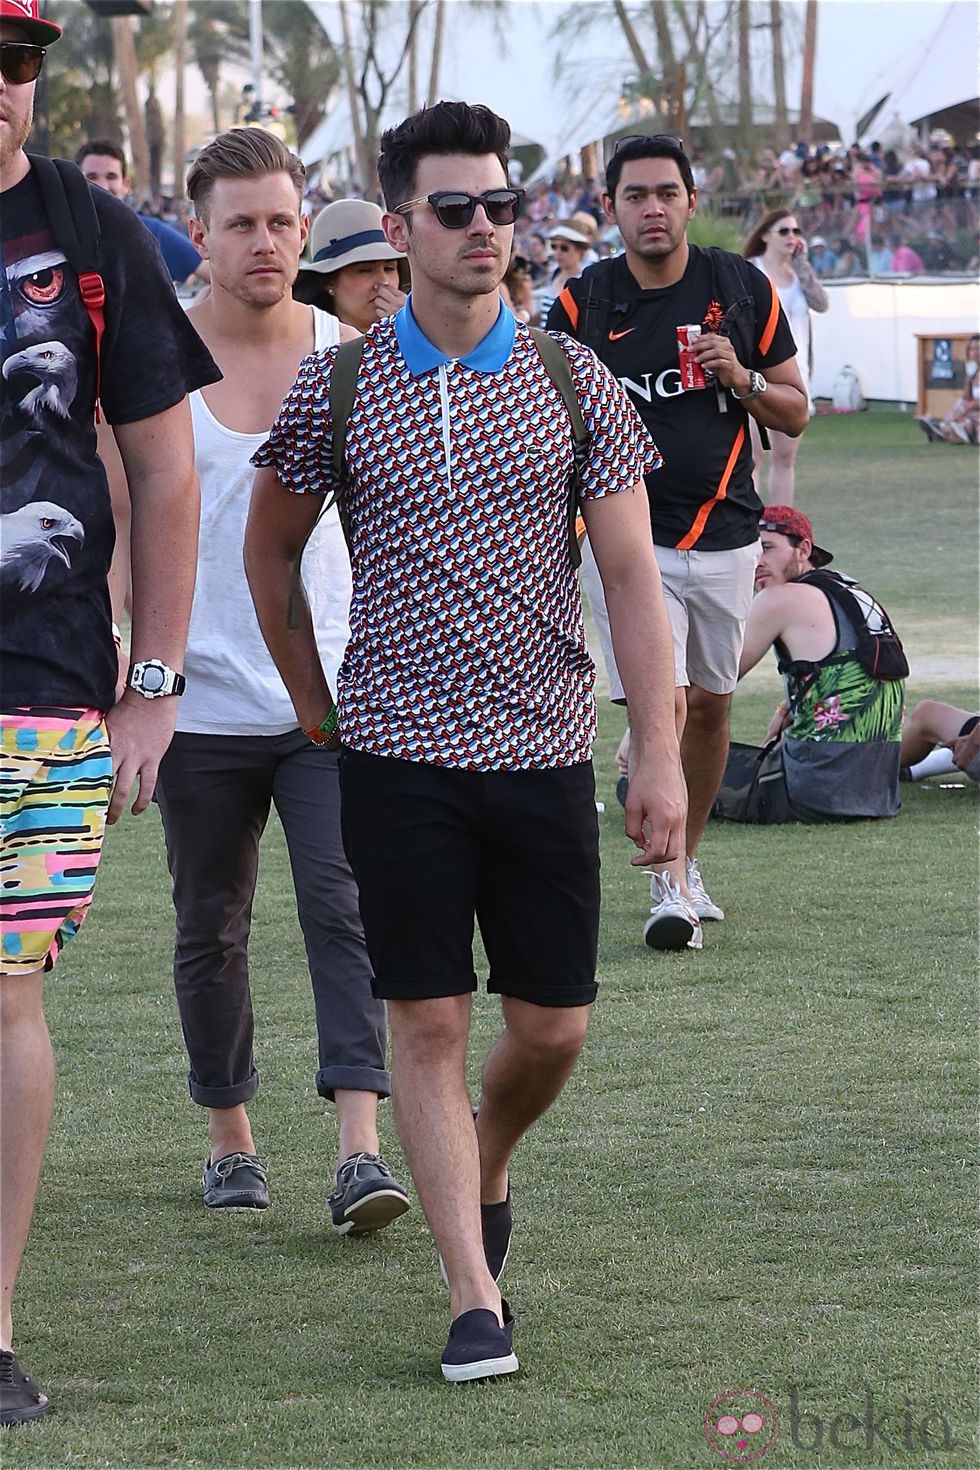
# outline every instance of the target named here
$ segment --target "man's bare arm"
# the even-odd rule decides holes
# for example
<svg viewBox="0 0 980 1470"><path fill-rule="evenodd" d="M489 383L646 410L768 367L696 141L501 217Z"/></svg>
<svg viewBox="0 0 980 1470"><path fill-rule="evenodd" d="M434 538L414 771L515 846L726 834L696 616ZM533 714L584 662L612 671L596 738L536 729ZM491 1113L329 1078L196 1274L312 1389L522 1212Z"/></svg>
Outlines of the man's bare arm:
<svg viewBox="0 0 980 1470"><path fill-rule="evenodd" d="M632 733L630 761L632 769L626 811L626 832L642 851L632 860L635 866L672 860L682 850L687 805L674 717L674 662L671 636L650 529L648 500L642 480L632 490L585 502L582 513L602 580L616 661L626 694Z"/></svg>
<svg viewBox="0 0 980 1470"><path fill-rule="evenodd" d="M153 418L116 426L114 432L128 484L131 504L132 624L131 661L157 658L179 671L182 667L196 575L200 505L189 402L185 400ZM119 819L134 781L140 786L132 810L136 815L147 808L155 787L158 767L172 737L176 719L176 696L149 700L128 688L107 716L116 778L108 815L110 823Z"/></svg>
<svg viewBox="0 0 980 1470"><path fill-rule="evenodd" d="M292 565L324 505L320 496L287 492L273 469L263 468L256 472L245 537L244 552L245 569L261 632L292 701L299 722L304 731L317 727L333 707L334 700L325 678L306 599L302 597L297 628L289 628L289 607Z"/></svg>
<svg viewBox="0 0 980 1470"><path fill-rule="evenodd" d="M776 586L762 590L755 595L747 620L738 674L739 680L761 660L784 630L787 617L787 609L782 594L783 588Z"/></svg>

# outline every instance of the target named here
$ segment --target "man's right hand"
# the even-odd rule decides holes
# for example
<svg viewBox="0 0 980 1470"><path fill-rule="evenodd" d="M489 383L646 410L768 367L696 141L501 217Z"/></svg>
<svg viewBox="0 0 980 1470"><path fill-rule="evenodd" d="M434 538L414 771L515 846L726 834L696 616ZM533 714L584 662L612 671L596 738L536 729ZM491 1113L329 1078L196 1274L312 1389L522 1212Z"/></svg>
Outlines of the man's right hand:
<svg viewBox="0 0 980 1470"><path fill-rule="evenodd" d="M138 792L131 810L137 816L148 807L154 793L159 765L172 740L177 717L177 695L148 700L132 690L127 690L106 717L115 778L107 816L108 824L114 824L122 816L132 787L138 781Z"/></svg>

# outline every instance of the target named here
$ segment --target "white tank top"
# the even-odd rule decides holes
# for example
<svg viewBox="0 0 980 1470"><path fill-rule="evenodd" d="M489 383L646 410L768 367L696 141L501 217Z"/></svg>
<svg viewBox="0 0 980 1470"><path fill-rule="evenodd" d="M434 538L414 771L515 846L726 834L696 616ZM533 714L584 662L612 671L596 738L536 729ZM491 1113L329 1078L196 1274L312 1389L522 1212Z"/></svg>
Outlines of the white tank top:
<svg viewBox="0 0 980 1470"><path fill-rule="evenodd" d="M188 687L178 702L177 729L184 732L233 735L277 735L295 728L298 719L260 633L243 566L244 533L255 471L249 458L268 437L268 431L255 434L235 432L218 423L199 390L190 394L197 468L201 484L201 519L198 569L184 666ZM336 507L329 509L319 521L304 553L303 578L324 670L332 691L349 634L348 615L351 592L350 563ZM315 350L320 351L339 342L339 324L335 317L314 307Z"/></svg>

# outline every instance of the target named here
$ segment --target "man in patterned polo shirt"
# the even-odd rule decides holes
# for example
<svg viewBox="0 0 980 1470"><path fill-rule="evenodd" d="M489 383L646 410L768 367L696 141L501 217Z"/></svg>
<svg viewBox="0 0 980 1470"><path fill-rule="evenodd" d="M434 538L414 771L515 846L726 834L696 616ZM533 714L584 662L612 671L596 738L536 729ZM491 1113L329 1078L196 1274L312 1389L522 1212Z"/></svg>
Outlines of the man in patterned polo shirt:
<svg viewBox="0 0 980 1470"><path fill-rule="evenodd" d="M404 309L368 332L345 447L352 570L351 637L338 680L344 839L356 878L377 993L387 1000L393 1043L392 1090L399 1133L449 1282L453 1322L441 1369L451 1382L514 1372L513 1319L497 1288L512 1234L509 1159L522 1135L556 1098L576 1063L594 998L599 904L598 837L590 750L595 731L594 670L586 650L577 585L568 550L567 502L574 455L568 414L528 332L498 298L522 195L507 184L508 124L487 109L452 102L425 109L384 135L380 165L388 240L411 258L413 291ZM582 509L603 581L634 729L634 763L625 822L641 865L668 860L680 850L686 808L674 725L670 636L651 539L643 477L660 459L623 391L590 351L561 337L591 441L578 480ZM332 485L329 383L333 352L308 357L262 450L246 539L246 565L260 624L304 728L321 739L338 721L308 621L288 629L290 566ZM475 1121L464 1077L474 976L472 942L475 917L490 961L489 990L501 994L505 1026L486 1059Z"/></svg>

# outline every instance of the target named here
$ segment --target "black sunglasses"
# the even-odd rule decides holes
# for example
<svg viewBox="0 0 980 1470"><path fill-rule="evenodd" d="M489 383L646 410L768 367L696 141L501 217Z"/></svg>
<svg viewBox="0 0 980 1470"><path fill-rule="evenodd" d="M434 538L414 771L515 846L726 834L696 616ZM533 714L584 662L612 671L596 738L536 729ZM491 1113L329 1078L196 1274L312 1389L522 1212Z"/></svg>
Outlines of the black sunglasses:
<svg viewBox="0 0 980 1470"><path fill-rule="evenodd" d="M615 145L613 151L614 155L628 145L636 143L654 143L668 146L677 151L684 151L684 140L678 136L672 135L656 134L658 135L629 135L618 140Z"/></svg>
<svg viewBox="0 0 980 1470"><path fill-rule="evenodd" d="M45 56L45 48L34 44L14 42L0 42L0 72L6 82L15 85L24 85L35 81L40 74Z"/></svg>
<svg viewBox="0 0 980 1470"><path fill-rule="evenodd" d="M500 188L476 196L462 191L448 190L437 191L427 196L400 204L393 212L402 214L422 204L431 205L440 224L447 229L465 229L473 220L477 207L482 206L491 225L506 226L514 224L522 208L525 196L524 189Z"/></svg>
<svg viewBox="0 0 980 1470"><path fill-rule="evenodd" d="M792 236L801 237L803 233L802 229L798 227L781 226L776 229L775 233L780 236L786 237L792 235Z"/></svg>

